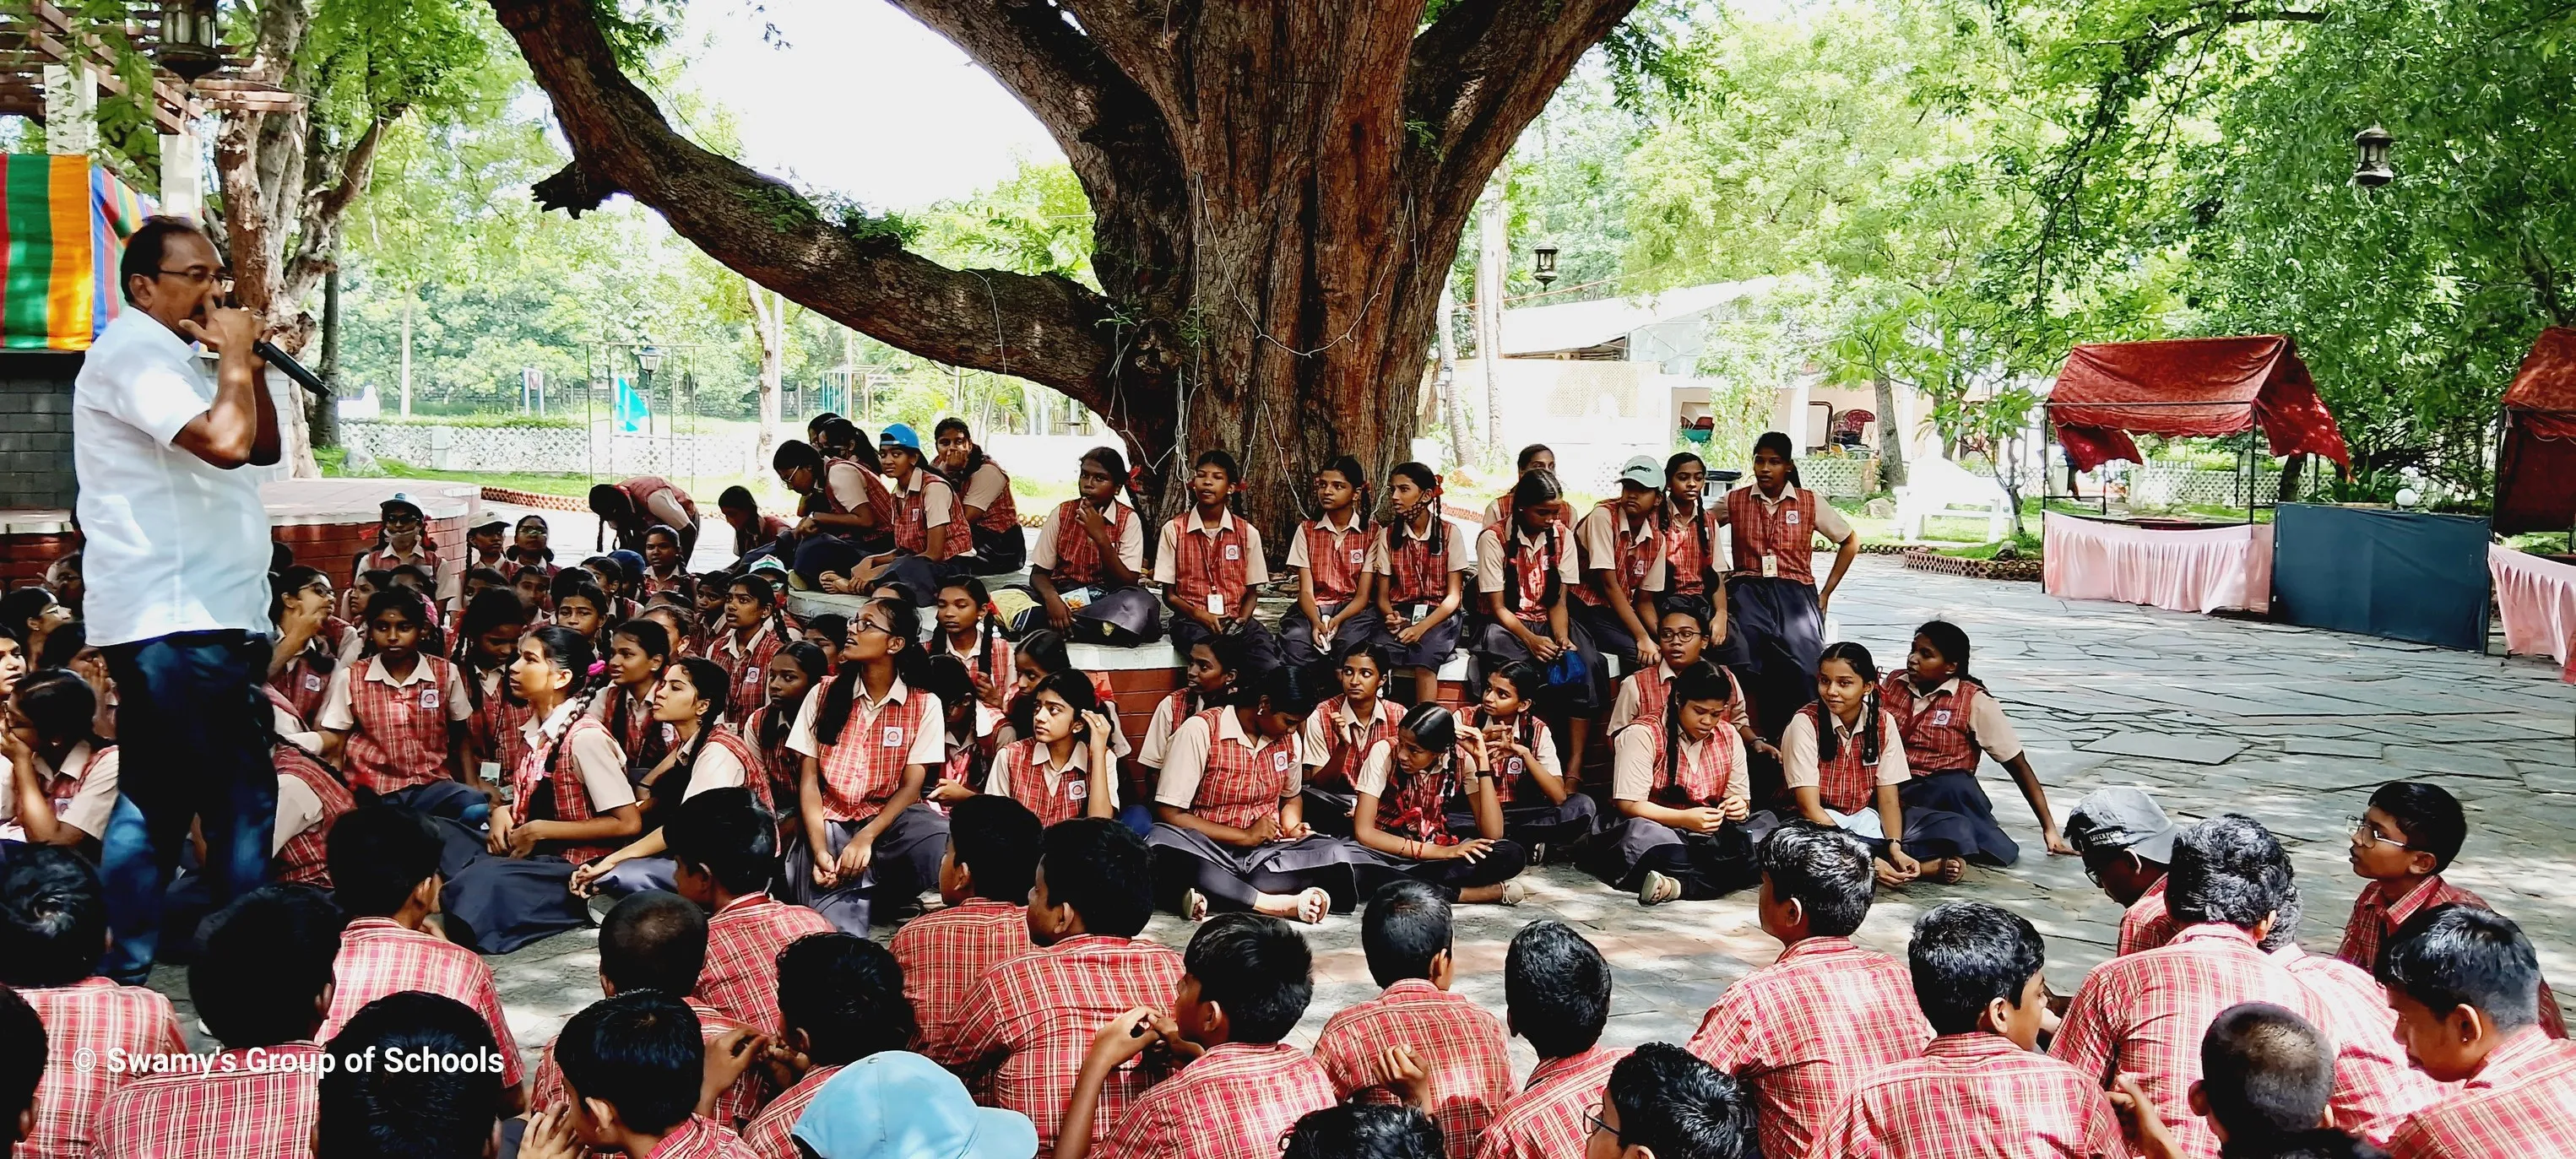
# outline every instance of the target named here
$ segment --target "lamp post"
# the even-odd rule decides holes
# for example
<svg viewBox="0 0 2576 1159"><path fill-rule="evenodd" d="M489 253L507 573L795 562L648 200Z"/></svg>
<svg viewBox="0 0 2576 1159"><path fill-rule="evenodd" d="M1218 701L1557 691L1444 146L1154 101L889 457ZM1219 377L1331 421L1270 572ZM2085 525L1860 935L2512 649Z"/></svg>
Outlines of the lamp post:
<svg viewBox="0 0 2576 1159"><path fill-rule="evenodd" d="M1542 245L1534 248L1534 268L1532 274L1533 278L1540 283L1543 291L1558 278L1557 264L1559 252L1558 247L1551 245Z"/></svg>
<svg viewBox="0 0 2576 1159"><path fill-rule="evenodd" d="M162 0L159 7L162 34L157 58L162 67L190 83L222 66L219 36L219 15L216 0Z"/></svg>
<svg viewBox="0 0 2576 1159"><path fill-rule="evenodd" d="M2358 186L2373 189L2388 185L2394 179L2394 172L2388 161L2388 153L2394 137L2378 124L2373 124L2352 138L2358 157L2352 180Z"/></svg>

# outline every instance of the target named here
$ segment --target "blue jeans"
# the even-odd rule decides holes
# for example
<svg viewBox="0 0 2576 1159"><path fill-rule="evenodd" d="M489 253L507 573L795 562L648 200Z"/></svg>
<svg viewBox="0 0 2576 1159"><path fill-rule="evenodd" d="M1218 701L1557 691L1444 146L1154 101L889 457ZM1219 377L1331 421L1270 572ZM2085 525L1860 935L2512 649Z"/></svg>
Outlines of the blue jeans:
<svg viewBox="0 0 2576 1159"><path fill-rule="evenodd" d="M265 676L270 646L265 639L235 630L178 634L108 647L104 653L120 696L118 719L121 795L102 841L101 866L115 941L99 972L124 983L140 984L150 972L160 932L164 894L180 863L192 820L202 819L209 900L216 909L264 883L268 874L276 799L271 710L259 687Z"/></svg>

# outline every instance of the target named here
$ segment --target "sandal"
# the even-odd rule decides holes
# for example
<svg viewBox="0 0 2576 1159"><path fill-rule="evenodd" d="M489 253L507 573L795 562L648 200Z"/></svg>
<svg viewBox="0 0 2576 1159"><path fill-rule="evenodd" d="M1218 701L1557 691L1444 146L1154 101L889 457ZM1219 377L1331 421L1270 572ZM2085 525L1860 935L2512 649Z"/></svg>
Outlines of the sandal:
<svg viewBox="0 0 2576 1159"><path fill-rule="evenodd" d="M1525 881L1516 877L1502 884L1499 904L1506 906L1518 906L1528 899L1532 892L1530 885Z"/></svg>
<svg viewBox="0 0 2576 1159"><path fill-rule="evenodd" d="M1642 906L1652 906L1679 899L1682 892L1681 884L1675 879L1656 871L1648 871L1637 891L1637 901Z"/></svg>
<svg viewBox="0 0 2576 1159"><path fill-rule="evenodd" d="M1299 921L1309 925L1320 924L1329 913L1332 899L1329 892L1320 887L1311 887L1297 895L1298 907L1295 915Z"/></svg>
<svg viewBox="0 0 2576 1159"><path fill-rule="evenodd" d="M1938 869L1931 875L1938 884L1954 885L1963 880L1967 867L1964 858L1940 858L1937 863Z"/></svg>
<svg viewBox="0 0 2576 1159"><path fill-rule="evenodd" d="M1208 913L1209 905L1204 893L1194 888L1186 889L1181 900L1180 913L1184 921L1195 923L1204 919Z"/></svg>

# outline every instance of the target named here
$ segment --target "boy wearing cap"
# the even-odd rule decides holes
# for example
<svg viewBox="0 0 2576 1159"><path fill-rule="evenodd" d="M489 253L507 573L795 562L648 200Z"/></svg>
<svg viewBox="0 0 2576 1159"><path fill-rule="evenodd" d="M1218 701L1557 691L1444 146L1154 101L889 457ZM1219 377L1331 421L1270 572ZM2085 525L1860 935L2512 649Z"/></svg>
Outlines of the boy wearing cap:
<svg viewBox="0 0 2576 1159"><path fill-rule="evenodd" d="M948 1159L1025 1159L1038 1151L1038 1140L1028 1117L1015 1111L976 1106L962 1082L923 1056L901 1051L889 1051L861 1060L837 1072L793 1126L794 1144L819 1159L915 1159L932 1155ZM784 1159L796 1159L792 1149Z"/></svg>
<svg viewBox="0 0 2576 1159"><path fill-rule="evenodd" d="M2111 787L2094 792L2077 803L2065 822L2064 835L2082 858L2088 877L2125 909L2114 956L2124 956L2164 945L2178 929L2166 909L2167 870L2179 830L2145 791L2130 787Z"/></svg>
<svg viewBox="0 0 2576 1159"><path fill-rule="evenodd" d="M893 529L897 548L939 562L973 555L972 537L956 532L956 497L953 487L943 478L928 469L917 432L907 424L895 423L883 429L878 450L897 512Z"/></svg>

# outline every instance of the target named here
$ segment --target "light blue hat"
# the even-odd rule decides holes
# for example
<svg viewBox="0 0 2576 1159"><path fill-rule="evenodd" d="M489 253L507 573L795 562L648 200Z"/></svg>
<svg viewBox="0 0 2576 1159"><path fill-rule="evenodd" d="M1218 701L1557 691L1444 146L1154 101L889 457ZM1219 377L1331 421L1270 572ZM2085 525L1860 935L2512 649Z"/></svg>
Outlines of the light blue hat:
<svg viewBox="0 0 2576 1159"><path fill-rule="evenodd" d="M921 443L916 431L906 423L895 423L884 428L880 434L880 448L899 446L918 452L921 448Z"/></svg>
<svg viewBox="0 0 2576 1159"><path fill-rule="evenodd" d="M826 1081L791 1132L823 1159L1032 1159L1039 1142L1032 1122L1020 1112L976 1106L962 1081L924 1056L903 1050L877 1053L848 1066Z"/></svg>

